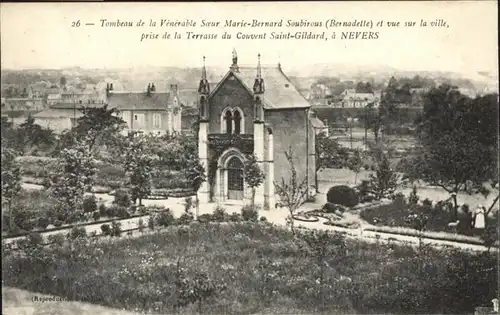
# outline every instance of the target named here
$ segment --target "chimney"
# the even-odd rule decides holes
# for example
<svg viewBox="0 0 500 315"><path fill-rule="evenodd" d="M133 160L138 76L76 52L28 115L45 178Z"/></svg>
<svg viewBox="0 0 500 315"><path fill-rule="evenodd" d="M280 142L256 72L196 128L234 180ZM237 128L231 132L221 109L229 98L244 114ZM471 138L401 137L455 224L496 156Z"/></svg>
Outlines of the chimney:
<svg viewBox="0 0 500 315"><path fill-rule="evenodd" d="M147 91L146 91L148 96L151 95L151 84L149 83L147 87Z"/></svg>
<svg viewBox="0 0 500 315"><path fill-rule="evenodd" d="M156 87L155 86L153 82L151 85L151 90L150 88L151 92L155 92L156 91Z"/></svg>

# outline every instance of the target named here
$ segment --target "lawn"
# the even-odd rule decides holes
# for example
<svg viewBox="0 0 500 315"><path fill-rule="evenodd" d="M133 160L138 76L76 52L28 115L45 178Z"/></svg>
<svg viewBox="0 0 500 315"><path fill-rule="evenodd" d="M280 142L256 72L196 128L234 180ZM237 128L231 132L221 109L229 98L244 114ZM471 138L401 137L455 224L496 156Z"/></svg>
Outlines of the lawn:
<svg viewBox="0 0 500 315"><path fill-rule="evenodd" d="M479 254L449 250L438 251L428 248L418 252L411 248L392 245L372 244L333 238L331 248L335 254L327 256L323 283L319 281L319 269L317 257L306 255L288 230L263 223L203 224L193 223L188 227L172 227L136 238L114 239L108 241L84 239L69 246L55 246L33 249L22 255L6 251L2 264L2 276L4 285L81 301L92 301L96 304L133 311L161 314L172 313L180 295L176 281L184 277L191 280L196 276L207 276L205 289L213 293L200 303L189 304L178 309L182 313L200 312L221 314L278 313L313 313L321 311L331 314L424 313L472 314L475 306L486 305L497 293L497 256L485 253Z"/></svg>

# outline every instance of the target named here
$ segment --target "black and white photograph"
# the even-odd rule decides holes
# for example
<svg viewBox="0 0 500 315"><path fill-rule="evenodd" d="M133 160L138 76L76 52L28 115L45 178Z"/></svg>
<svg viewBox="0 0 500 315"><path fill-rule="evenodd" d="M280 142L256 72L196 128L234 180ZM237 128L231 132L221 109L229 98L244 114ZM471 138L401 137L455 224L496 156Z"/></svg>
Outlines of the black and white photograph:
<svg viewBox="0 0 500 315"><path fill-rule="evenodd" d="M261 315L282 314L499 314L499 125L498 5L497 1L206 2L0 3L1 82L2 256L2 314L106 315L201 314Z"/></svg>

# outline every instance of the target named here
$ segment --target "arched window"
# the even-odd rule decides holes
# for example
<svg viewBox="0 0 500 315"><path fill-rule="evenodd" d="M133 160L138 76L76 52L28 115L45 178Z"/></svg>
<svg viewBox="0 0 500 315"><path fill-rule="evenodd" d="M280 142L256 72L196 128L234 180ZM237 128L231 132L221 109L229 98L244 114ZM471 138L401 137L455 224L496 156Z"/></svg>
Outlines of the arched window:
<svg viewBox="0 0 500 315"><path fill-rule="evenodd" d="M233 118L235 123L234 126L234 133L236 134L240 134L241 132L241 116L240 111L236 109L234 112L234 118Z"/></svg>
<svg viewBox="0 0 500 315"><path fill-rule="evenodd" d="M200 116L203 117L204 117L205 113L205 107L204 105L205 99L206 98L202 97L200 99Z"/></svg>
<svg viewBox="0 0 500 315"><path fill-rule="evenodd" d="M224 117L225 123L225 128L226 126L225 132L229 134L232 133L232 115L231 111L227 110Z"/></svg>

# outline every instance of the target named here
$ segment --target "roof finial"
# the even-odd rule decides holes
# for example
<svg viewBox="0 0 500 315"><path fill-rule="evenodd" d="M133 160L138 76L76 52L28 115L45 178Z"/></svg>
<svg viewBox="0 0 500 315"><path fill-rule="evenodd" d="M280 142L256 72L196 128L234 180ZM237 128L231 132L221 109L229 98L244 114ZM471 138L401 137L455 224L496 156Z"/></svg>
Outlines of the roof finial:
<svg viewBox="0 0 500 315"><path fill-rule="evenodd" d="M206 80L207 75L206 74L205 59L206 59L204 55L203 57L203 61L202 74L202 80Z"/></svg>
<svg viewBox="0 0 500 315"><path fill-rule="evenodd" d="M257 72L257 78L261 79L260 78L262 77L261 72L261 66L260 57L261 57L260 53L258 53L258 57Z"/></svg>
<svg viewBox="0 0 500 315"><path fill-rule="evenodd" d="M235 49L236 48L233 48L232 57L232 63L233 65L237 65L237 53Z"/></svg>

